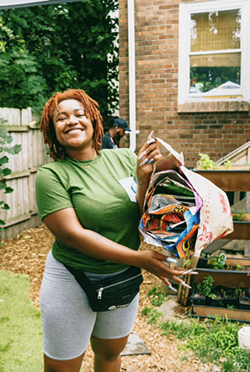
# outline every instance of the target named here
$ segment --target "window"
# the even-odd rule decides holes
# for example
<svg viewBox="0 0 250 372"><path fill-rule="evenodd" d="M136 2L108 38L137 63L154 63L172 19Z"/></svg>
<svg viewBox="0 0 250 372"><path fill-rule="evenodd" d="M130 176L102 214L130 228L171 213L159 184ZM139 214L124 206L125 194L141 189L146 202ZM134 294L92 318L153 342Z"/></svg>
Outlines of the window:
<svg viewBox="0 0 250 372"><path fill-rule="evenodd" d="M187 4L180 4L180 11L179 68L179 105L188 102L223 100L244 100L248 101L250 96L249 63L250 62L249 55L250 46L249 21L250 17L249 6L250 0L220 0L215 1Z"/></svg>

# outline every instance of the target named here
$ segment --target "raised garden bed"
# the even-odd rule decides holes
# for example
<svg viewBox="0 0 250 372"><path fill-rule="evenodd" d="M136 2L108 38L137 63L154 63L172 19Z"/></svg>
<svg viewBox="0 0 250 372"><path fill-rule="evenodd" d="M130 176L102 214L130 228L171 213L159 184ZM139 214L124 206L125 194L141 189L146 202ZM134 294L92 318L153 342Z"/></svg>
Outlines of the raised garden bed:
<svg viewBox="0 0 250 372"><path fill-rule="evenodd" d="M199 317L200 319L204 319L210 317L214 319L217 315L224 319L230 319L234 321L237 321L246 323L250 323L250 311L246 310L232 309L218 307L206 306L197 305L193 305L190 312L190 316L193 317Z"/></svg>
<svg viewBox="0 0 250 372"><path fill-rule="evenodd" d="M212 275L214 282L214 286L218 286L218 285L229 288L250 288L250 260L248 259L226 258L226 264L225 269L214 269L209 267L205 268L200 268L198 263L196 270L198 273L195 277L195 284L202 282L204 278L208 275ZM240 267L244 268L242 270L236 269Z"/></svg>
<svg viewBox="0 0 250 372"><path fill-rule="evenodd" d="M195 172L206 178L212 182L218 187L225 191L250 191L250 170L242 169L241 170L242 166L238 166L239 170L234 170L230 169L226 170L225 169L221 170L220 169L216 170L195 170Z"/></svg>

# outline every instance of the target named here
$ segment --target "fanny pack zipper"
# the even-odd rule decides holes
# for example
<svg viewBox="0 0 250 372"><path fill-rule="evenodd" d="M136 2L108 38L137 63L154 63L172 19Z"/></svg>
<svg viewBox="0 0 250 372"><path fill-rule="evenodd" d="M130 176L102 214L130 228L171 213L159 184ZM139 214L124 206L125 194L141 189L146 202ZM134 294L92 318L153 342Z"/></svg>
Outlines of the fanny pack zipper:
<svg viewBox="0 0 250 372"><path fill-rule="evenodd" d="M127 279L120 282L116 283L103 287L102 287L97 290L98 294L97 297L100 301L102 298L102 294L103 290L104 290L111 287L116 286L116 285L124 283L133 279L139 276L141 276L141 272L140 274L136 274L138 275L132 277L132 278Z"/></svg>

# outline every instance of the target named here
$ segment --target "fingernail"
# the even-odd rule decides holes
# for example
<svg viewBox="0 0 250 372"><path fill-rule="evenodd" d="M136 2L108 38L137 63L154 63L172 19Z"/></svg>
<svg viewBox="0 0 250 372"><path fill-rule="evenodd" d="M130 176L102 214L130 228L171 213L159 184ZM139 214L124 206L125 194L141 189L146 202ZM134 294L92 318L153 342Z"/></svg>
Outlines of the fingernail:
<svg viewBox="0 0 250 372"><path fill-rule="evenodd" d="M177 260L174 259L170 257L168 257L167 260L167 262L173 263L177 263Z"/></svg>
<svg viewBox="0 0 250 372"><path fill-rule="evenodd" d="M147 163L148 162L148 158L147 158L139 165L141 166Z"/></svg>
<svg viewBox="0 0 250 372"><path fill-rule="evenodd" d="M147 139L148 141L151 137L154 131L151 131L151 132L148 137Z"/></svg>
<svg viewBox="0 0 250 372"><path fill-rule="evenodd" d="M183 275L185 275L193 271L193 269L191 269L187 271L182 274Z"/></svg>
<svg viewBox="0 0 250 372"><path fill-rule="evenodd" d="M146 155L146 151L144 151L140 156L139 158L138 156L138 160L141 160L144 155Z"/></svg>
<svg viewBox="0 0 250 372"><path fill-rule="evenodd" d="M155 141L155 139L150 139L150 140L146 142L149 144L156 142Z"/></svg>
<svg viewBox="0 0 250 372"><path fill-rule="evenodd" d="M169 288L170 289L175 292L177 292L177 290L170 285L168 286Z"/></svg>
<svg viewBox="0 0 250 372"><path fill-rule="evenodd" d="M183 286L188 288L190 289L193 288L184 282L181 282L181 283Z"/></svg>
<svg viewBox="0 0 250 372"><path fill-rule="evenodd" d="M151 159L146 163L149 164L151 163L155 160L153 158Z"/></svg>

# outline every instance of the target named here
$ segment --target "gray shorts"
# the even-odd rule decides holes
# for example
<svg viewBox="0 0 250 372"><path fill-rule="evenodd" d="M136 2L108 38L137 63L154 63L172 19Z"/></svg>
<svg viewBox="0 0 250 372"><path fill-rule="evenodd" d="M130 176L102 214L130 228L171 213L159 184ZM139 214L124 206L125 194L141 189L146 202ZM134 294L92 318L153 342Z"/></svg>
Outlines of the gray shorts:
<svg viewBox="0 0 250 372"><path fill-rule="evenodd" d="M76 281L73 275L57 260L53 256L50 251L47 258L41 290L41 309L43 328L43 346L44 354L48 357L55 360L69 360L77 357L84 353L87 347L91 336L104 339L113 339L125 337L132 331L138 308L139 293L128 307L105 312L93 312L89 305L87 297L85 293ZM114 274L104 275L106 277ZM105 277L101 274L100 278Z"/></svg>

